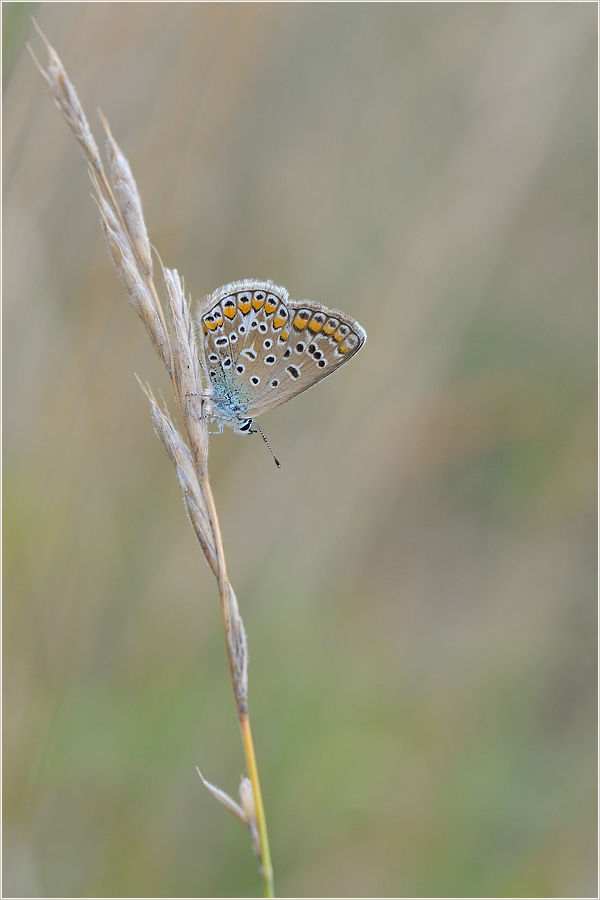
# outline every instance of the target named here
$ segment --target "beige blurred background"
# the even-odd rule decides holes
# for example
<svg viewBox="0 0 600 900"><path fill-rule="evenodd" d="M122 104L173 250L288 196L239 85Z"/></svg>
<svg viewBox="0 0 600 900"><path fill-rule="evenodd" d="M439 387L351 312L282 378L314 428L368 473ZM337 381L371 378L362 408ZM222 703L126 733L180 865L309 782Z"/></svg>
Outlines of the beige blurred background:
<svg viewBox="0 0 600 900"><path fill-rule="evenodd" d="M589 3L453 4L5 3L4 20L4 896L258 896L261 887L247 834L202 788L194 768L234 795L244 766L214 583L186 519L170 462L156 438L134 372L170 400L169 385L105 253L84 161L23 45L27 39L46 58L28 17L31 12L58 50L99 139L99 106L130 161L145 204L152 242L195 299L236 278L270 278L298 300L308 298L355 315L369 334L365 349L335 377L259 420L284 467L278 472L261 440L227 433L211 438L211 471L232 579L249 635L251 708L279 896L596 896L596 384L597 6Z"/></svg>

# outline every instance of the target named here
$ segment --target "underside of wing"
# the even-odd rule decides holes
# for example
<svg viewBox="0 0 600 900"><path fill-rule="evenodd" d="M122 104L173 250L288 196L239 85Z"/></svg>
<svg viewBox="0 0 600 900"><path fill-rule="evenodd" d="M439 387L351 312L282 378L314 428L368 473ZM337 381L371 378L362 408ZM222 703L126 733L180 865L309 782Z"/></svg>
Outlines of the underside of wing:
<svg viewBox="0 0 600 900"><path fill-rule="evenodd" d="M306 390L336 370L355 354L365 342L366 334L360 325L345 313L308 302L302 304L289 301L287 291L269 282L246 281L231 284L219 289L206 299L199 317L202 330L203 364L224 418L234 419L239 415L256 416L283 403L292 397Z"/></svg>
<svg viewBox="0 0 600 900"><path fill-rule="evenodd" d="M253 415L257 415L283 403L308 389L335 371L357 353L366 340L366 334L360 325L350 317L336 310L330 310L317 304L303 305L290 303L289 307L290 315L287 344L274 365L272 376L256 399L253 408Z"/></svg>

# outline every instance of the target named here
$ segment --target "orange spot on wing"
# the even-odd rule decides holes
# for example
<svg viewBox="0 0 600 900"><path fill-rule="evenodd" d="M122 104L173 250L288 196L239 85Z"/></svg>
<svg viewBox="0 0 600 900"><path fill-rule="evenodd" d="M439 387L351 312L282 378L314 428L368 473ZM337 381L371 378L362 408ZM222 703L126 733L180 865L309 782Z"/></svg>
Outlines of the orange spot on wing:
<svg viewBox="0 0 600 900"><path fill-rule="evenodd" d="M236 316L237 310L235 304L232 303L231 305L225 305L223 311L224 315L231 320Z"/></svg>
<svg viewBox="0 0 600 900"><path fill-rule="evenodd" d="M309 322L308 326L311 331L316 334L317 333L321 330L323 326L321 322L319 322L315 319L313 319Z"/></svg>
<svg viewBox="0 0 600 900"><path fill-rule="evenodd" d="M333 333L334 329L335 326L332 326L328 324L323 325L323 330L325 334L330 335Z"/></svg>
<svg viewBox="0 0 600 900"><path fill-rule="evenodd" d="M238 307L243 314L245 315L250 311L252 303L249 297L243 297L238 300Z"/></svg>
<svg viewBox="0 0 600 900"><path fill-rule="evenodd" d="M265 302L264 298L262 299L258 299L254 296L252 299L252 305L256 311L257 311L262 308Z"/></svg>
<svg viewBox="0 0 600 900"><path fill-rule="evenodd" d="M298 315L297 314L293 321L293 325L296 329L301 330L305 328L307 324L307 320L303 318Z"/></svg>
<svg viewBox="0 0 600 900"><path fill-rule="evenodd" d="M218 327L216 322L212 321L203 320L205 327L211 331L214 331Z"/></svg>
<svg viewBox="0 0 600 900"><path fill-rule="evenodd" d="M338 352L342 354L344 354L348 353L350 349L346 342L342 342L337 348Z"/></svg>
<svg viewBox="0 0 600 900"><path fill-rule="evenodd" d="M285 324L286 319L278 316L275 316L273 322L273 327L274 329L278 329L283 326L284 322Z"/></svg>
<svg viewBox="0 0 600 900"><path fill-rule="evenodd" d="M265 304L265 311L268 316L276 309L277 305L277 301L274 299L268 298Z"/></svg>

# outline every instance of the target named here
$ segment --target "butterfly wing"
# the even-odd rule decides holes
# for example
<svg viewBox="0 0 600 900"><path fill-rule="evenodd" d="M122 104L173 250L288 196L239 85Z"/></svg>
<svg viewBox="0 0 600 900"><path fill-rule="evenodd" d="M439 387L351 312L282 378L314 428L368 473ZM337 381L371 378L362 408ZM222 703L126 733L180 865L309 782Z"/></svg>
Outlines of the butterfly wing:
<svg viewBox="0 0 600 900"><path fill-rule="evenodd" d="M309 388L336 370L355 354L366 341L366 333L356 321L342 312L307 302L302 304L289 301L287 291L268 282L246 281L234 283L218 290L208 298L200 315L204 341L204 355L203 366L213 388L216 414L226 421L246 416L253 417L276 407Z"/></svg>
<svg viewBox="0 0 600 900"><path fill-rule="evenodd" d="M313 303L300 303L288 302L288 321L285 340L277 343L272 353L276 358L263 389L254 401L252 414L256 416L283 403L308 389L335 371L357 353L366 340L366 333L356 321L344 313Z"/></svg>
<svg viewBox="0 0 600 900"><path fill-rule="evenodd" d="M227 422L252 415L253 406L263 387L264 375L261 349L271 324L267 318L282 305L281 290L269 282L244 281L231 284L219 289L207 298L200 313L199 322L202 329L201 346L203 350L201 362L212 389L212 400L216 415Z"/></svg>

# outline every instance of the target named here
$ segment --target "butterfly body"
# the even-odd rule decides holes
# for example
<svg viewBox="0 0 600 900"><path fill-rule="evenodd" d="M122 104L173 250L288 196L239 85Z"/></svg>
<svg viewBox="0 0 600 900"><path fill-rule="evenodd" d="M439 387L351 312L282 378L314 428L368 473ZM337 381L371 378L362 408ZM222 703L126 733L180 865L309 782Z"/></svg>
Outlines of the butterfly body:
<svg viewBox="0 0 600 900"><path fill-rule="evenodd" d="M198 316L200 330L200 361L209 386L208 400L210 415L241 433L252 432L252 419L311 387L333 372L356 353L366 340L366 333L356 321L344 313L307 301L300 303L290 300L286 290L268 281L245 280L224 286L206 298Z"/></svg>

